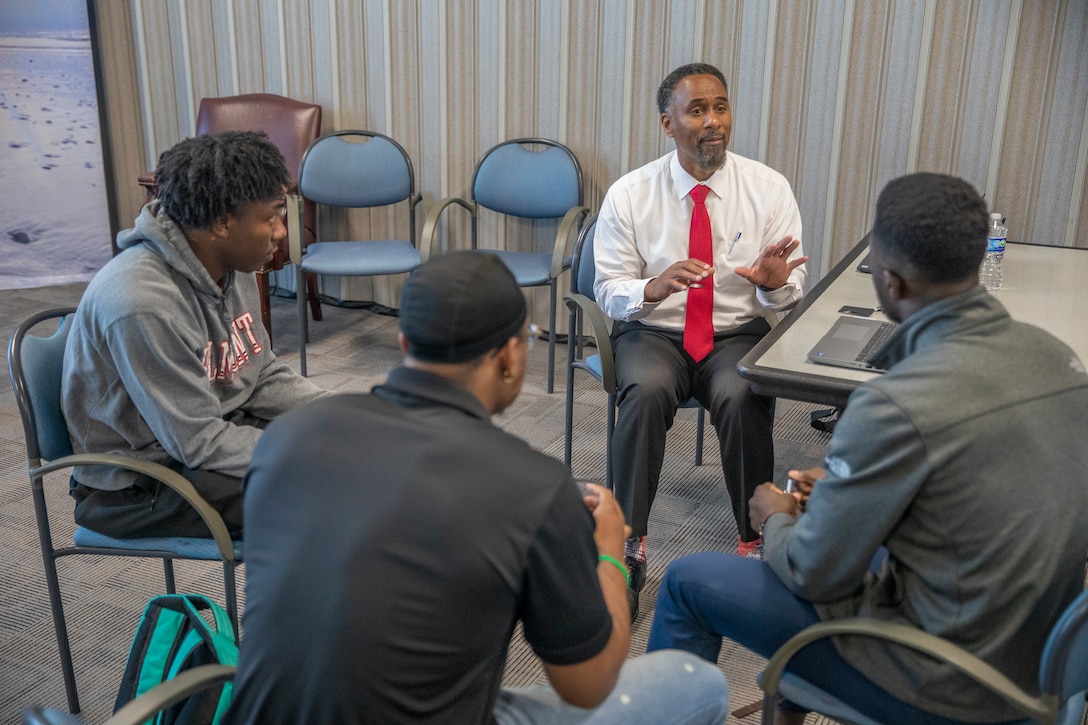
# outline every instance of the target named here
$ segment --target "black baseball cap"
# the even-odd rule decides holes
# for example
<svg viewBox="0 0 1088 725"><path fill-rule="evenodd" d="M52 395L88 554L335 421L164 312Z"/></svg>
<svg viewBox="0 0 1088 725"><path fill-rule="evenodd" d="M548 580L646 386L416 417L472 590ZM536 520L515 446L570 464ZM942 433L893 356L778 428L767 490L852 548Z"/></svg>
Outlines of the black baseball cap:
<svg viewBox="0 0 1088 725"><path fill-rule="evenodd" d="M433 257L410 274L402 293L400 313L400 328L407 340L410 355L417 360L429 362L456 363L471 360L503 345L510 337L517 336L527 317L526 300L513 275L497 255L475 250L454 252Z"/></svg>

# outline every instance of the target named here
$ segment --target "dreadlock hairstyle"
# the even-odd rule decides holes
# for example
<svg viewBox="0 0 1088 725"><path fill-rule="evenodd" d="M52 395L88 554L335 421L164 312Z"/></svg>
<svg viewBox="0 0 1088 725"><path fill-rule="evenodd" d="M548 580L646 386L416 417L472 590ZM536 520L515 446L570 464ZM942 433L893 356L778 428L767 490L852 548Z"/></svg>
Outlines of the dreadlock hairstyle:
<svg viewBox="0 0 1088 725"><path fill-rule="evenodd" d="M660 114L668 114L672 104L675 90L678 84L685 78L696 75L711 75L720 80L724 88L728 91L728 85L721 71L715 66L703 63L692 63L678 67L667 75L659 87L657 94L657 102Z"/></svg>
<svg viewBox="0 0 1088 725"><path fill-rule="evenodd" d="M207 229L223 215L235 215L242 204L269 200L282 196L288 183L288 175L283 156L263 132L229 131L184 140L162 154L155 175L162 210L178 225L196 229Z"/></svg>

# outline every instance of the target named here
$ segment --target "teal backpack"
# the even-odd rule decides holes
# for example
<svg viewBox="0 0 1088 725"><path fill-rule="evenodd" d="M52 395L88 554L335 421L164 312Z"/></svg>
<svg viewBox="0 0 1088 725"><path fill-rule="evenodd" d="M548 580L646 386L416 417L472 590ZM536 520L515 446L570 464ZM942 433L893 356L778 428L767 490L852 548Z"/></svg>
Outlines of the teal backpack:
<svg viewBox="0 0 1088 725"><path fill-rule="evenodd" d="M155 597L148 603L134 638L115 706L115 711L150 689L187 669L206 664L237 665L238 651L234 631L229 617L223 608L205 596L189 594L173 594ZM229 706L232 693L232 682L225 682L222 686L198 693L162 712L149 722L155 725L217 725ZM201 611L210 611L212 624L202 615Z"/></svg>

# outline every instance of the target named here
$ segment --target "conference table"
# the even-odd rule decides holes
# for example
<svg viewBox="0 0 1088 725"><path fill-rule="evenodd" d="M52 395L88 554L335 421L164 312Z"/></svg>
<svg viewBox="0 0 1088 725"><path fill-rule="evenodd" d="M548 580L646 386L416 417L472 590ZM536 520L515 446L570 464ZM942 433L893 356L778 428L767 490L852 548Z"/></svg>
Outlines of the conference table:
<svg viewBox="0 0 1088 725"><path fill-rule="evenodd" d="M879 310L870 274L856 270L867 251L869 238L867 234L805 297L770 333L738 363L738 373L760 394L843 408L850 393L861 383L880 373L821 365L808 361L807 354L833 324L844 306L873 308L872 319L885 319ZM1004 257L1004 281L1001 289L993 293L1015 319L1035 325L1049 332L1070 346L1082 361L1088 362L1088 249L1009 242Z"/></svg>

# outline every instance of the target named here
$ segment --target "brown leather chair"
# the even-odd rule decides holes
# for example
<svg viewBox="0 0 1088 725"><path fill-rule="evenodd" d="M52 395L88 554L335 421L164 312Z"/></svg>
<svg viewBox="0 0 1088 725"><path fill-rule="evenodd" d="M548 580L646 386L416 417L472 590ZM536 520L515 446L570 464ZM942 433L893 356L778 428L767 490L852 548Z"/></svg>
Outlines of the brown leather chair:
<svg viewBox="0 0 1088 725"><path fill-rule="evenodd" d="M290 179L290 191L294 192L297 187L297 173L301 159L310 143L320 135L322 109L320 105L305 103L277 95L264 93L202 99L199 108L196 129L197 135L227 131L264 131L284 156ZM271 337L271 324L268 273L282 268L289 260L289 239L284 239L277 250L272 261L258 272L257 279L260 295L262 322ZM304 205L302 243L304 247L315 240L315 205L307 200ZM322 316L317 289L316 275L308 274L306 287L313 320L320 320ZM152 171L139 177L139 183L148 191L148 200L155 197L157 190Z"/></svg>

